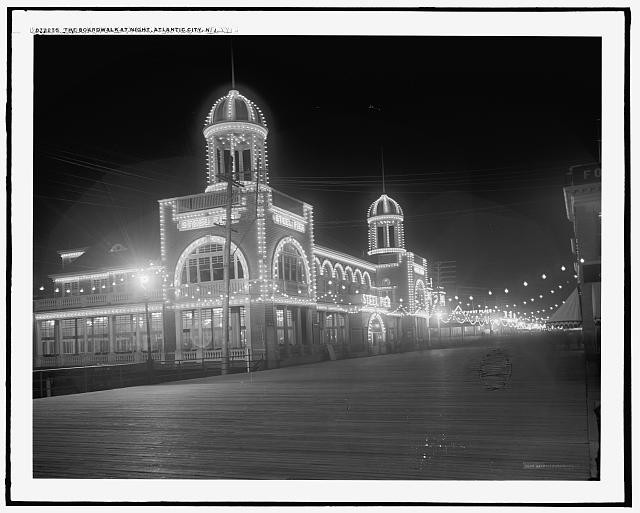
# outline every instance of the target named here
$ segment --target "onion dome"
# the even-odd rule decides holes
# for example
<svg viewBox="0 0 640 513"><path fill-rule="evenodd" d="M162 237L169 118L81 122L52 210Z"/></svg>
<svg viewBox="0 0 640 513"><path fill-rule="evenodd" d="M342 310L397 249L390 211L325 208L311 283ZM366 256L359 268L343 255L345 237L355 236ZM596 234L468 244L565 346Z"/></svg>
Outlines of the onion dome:
<svg viewBox="0 0 640 513"><path fill-rule="evenodd" d="M259 107L251 100L239 93L239 91L232 89L224 96L216 101L206 118L205 127L221 123L237 121L252 123L266 128L266 121Z"/></svg>
<svg viewBox="0 0 640 513"><path fill-rule="evenodd" d="M215 102L206 119L203 134L207 144L206 152L207 164L207 192L218 189L225 180L231 174L234 180L242 182L260 182L268 185L268 168L267 139L268 131L265 118L258 105L232 88L227 94Z"/></svg>
<svg viewBox="0 0 640 513"><path fill-rule="evenodd" d="M372 203L368 211L368 218L386 215L403 216L403 212L400 206L396 201L385 194L382 194L377 200Z"/></svg>

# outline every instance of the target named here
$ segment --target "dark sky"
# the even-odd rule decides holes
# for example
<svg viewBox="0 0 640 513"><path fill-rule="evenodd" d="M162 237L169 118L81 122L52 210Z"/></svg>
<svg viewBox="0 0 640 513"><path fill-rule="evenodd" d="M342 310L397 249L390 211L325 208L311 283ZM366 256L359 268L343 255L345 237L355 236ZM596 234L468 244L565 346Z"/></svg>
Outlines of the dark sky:
<svg viewBox="0 0 640 513"><path fill-rule="evenodd" d="M383 145L387 192L404 207L407 248L432 260L457 260L458 283L493 288L505 287L571 262L570 227L566 219L562 192L563 176L571 165L596 160L600 112L601 46L598 38L346 37L235 37L236 88L261 106L268 120L271 186L315 205L316 242L361 255L367 244L365 211L381 191L379 147ZM140 252L159 253L157 199L202 192L205 186L203 121L213 102L230 88L229 37L225 36L66 36L35 36L34 202L35 214L35 285L55 269L55 250L89 245L99 241L122 242Z"/></svg>

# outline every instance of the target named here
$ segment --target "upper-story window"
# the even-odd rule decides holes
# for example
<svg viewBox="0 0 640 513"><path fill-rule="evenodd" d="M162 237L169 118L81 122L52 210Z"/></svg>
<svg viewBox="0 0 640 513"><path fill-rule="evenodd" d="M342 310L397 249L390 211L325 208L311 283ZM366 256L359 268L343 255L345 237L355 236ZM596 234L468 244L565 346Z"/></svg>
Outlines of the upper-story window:
<svg viewBox="0 0 640 513"><path fill-rule="evenodd" d="M205 244L195 249L186 259L182 271L182 283L198 283L205 282L220 281L224 279L223 255L224 246L220 244L212 243L214 244ZM232 252L231 256L230 279L243 279L246 275L246 271L237 253Z"/></svg>
<svg viewBox="0 0 640 513"><path fill-rule="evenodd" d="M278 276L280 280L290 281L305 284L307 283L307 279L304 261L304 258L295 246L290 243L285 243L278 257Z"/></svg>
<svg viewBox="0 0 640 513"><path fill-rule="evenodd" d="M378 226L377 229L377 247L379 248L383 248L387 246L385 246L384 233L384 227L382 226Z"/></svg>
<svg viewBox="0 0 640 513"><path fill-rule="evenodd" d="M67 296L72 295L79 295L80 291L80 286L78 281L73 281L71 282L64 282L61 290L62 294L63 295Z"/></svg>

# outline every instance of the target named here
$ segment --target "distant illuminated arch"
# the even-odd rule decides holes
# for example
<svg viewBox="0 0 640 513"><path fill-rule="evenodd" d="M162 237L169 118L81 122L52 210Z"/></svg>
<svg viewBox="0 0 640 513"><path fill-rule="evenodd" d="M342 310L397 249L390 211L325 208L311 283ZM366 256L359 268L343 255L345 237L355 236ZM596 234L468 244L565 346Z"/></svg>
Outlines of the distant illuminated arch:
<svg viewBox="0 0 640 513"><path fill-rule="evenodd" d="M373 334L377 333L381 334L383 343L386 341L386 332L384 322L381 316L377 313L373 313L369 318L367 326L368 340L370 344L373 343Z"/></svg>
<svg viewBox="0 0 640 513"><path fill-rule="evenodd" d="M352 268L350 266L346 266L345 269L345 273L347 281L352 282L354 281L354 276Z"/></svg>
<svg viewBox="0 0 640 513"><path fill-rule="evenodd" d="M341 281L345 279L345 274L343 266L339 263L336 263L334 268L335 270L335 278Z"/></svg>
<svg viewBox="0 0 640 513"><path fill-rule="evenodd" d="M320 274L324 276L328 279L334 276L334 273L333 268L331 264L328 260L325 259L322 264L321 268L320 269Z"/></svg>

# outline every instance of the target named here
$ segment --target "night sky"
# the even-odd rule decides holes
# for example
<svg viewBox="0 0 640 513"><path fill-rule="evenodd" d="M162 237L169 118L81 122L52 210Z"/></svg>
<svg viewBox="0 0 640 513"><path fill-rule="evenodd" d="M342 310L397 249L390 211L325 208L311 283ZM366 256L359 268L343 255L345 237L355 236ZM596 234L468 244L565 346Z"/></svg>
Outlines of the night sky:
<svg viewBox="0 0 640 513"><path fill-rule="evenodd" d="M382 192L380 150L383 145L387 192L405 208L406 248L431 260L456 260L458 284L491 288L509 287L544 271L553 275L562 263L571 266L570 227L565 214L562 187L568 166L596 161L600 113L601 39L591 38L313 37L237 36L233 38L237 89L260 105L267 118L271 186L314 205L317 243L359 255L367 248L366 209ZM81 36L77 37L35 36L34 203L34 286L57 268L56 250L91 245L97 242L124 243L138 253L159 258L158 199L203 192L205 187L203 121L213 102L230 89L230 38L226 36Z"/></svg>

